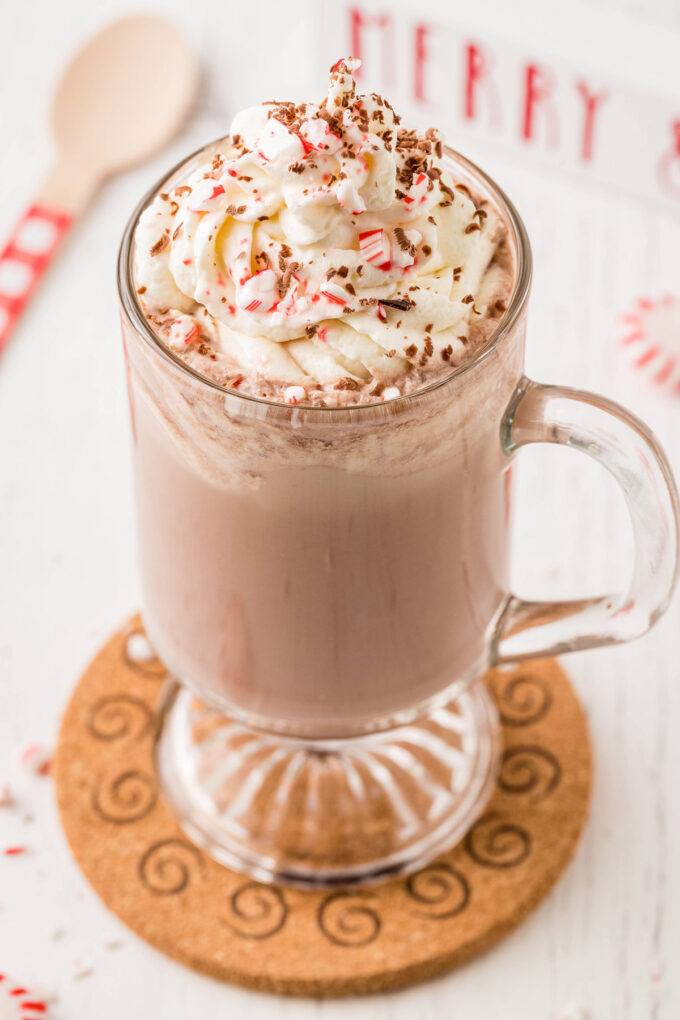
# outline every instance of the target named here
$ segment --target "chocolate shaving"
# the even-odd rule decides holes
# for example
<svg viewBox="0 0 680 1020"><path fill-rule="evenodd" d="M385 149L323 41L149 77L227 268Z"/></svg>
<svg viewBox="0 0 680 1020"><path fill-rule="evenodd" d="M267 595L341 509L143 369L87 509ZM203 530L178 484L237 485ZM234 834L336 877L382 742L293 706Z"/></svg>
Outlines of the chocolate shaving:
<svg viewBox="0 0 680 1020"><path fill-rule="evenodd" d="M407 237L403 228L398 225L394 230L394 236L401 250L408 253L411 257L415 257L416 253L416 247Z"/></svg>
<svg viewBox="0 0 680 1020"><path fill-rule="evenodd" d="M441 351L441 356L444 361L449 361L452 353L453 353L453 349L451 345L449 345Z"/></svg>
<svg viewBox="0 0 680 1020"><path fill-rule="evenodd" d="M191 194L192 190L190 186L187 185L183 185L175 188L175 194L180 196L187 195Z"/></svg>
<svg viewBox="0 0 680 1020"><path fill-rule="evenodd" d="M378 299L379 304L407 312L415 304L410 298L397 298L395 299Z"/></svg>
<svg viewBox="0 0 680 1020"><path fill-rule="evenodd" d="M156 256L168 247L170 243L170 239L167 234L163 234L159 240L153 245L150 251L151 256Z"/></svg>
<svg viewBox="0 0 680 1020"><path fill-rule="evenodd" d="M471 223L466 226L465 230L465 234L469 234L473 232L481 230L479 223Z"/></svg>
<svg viewBox="0 0 680 1020"><path fill-rule="evenodd" d="M418 350L417 346L414 343L408 346L410 347L405 348L404 353L407 357L412 358L417 354Z"/></svg>
<svg viewBox="0 0 680 1020"><path fill-rule="evenodd" d="M472 294L468 294L461 299L462 303L466 304L470 304L474 301L474 297Z"/></svg>
<svg viewBox="0 0 680 1020"><path fill-rule="evenodd" d="M288 291L293 274L300 269L300 263L296 262L291 262L286 267L281 278L278 280L277 287L280 296L283 297Z"/></svg>
<svg viewBox="0 0 680 1020"><path fill-rule="evenodd" d="M305 326L305 331L307 338L311 340L316 335L318 328L317 324L309 324Z"/></svg>
<svg viewBox="0 0 680 1020"><path fill-rule="evenodd" d="M360 389L360 383L356 380L350 377L346 377L339 380L334 387L335 390L345 390L356 391Z"/></svg>

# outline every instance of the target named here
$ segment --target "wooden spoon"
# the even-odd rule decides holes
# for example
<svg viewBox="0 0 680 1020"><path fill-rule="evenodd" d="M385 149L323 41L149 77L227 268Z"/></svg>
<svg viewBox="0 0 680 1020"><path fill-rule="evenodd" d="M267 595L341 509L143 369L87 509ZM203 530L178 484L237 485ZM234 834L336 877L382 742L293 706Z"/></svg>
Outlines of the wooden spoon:
<svg viewBox="0 0 680 1020"><path fill-rule="evenodd" d="M82 211L106 177L142 161L165 144L181 125L195 96L198 80L198 65L177 28L162 18L144 16L121 19L104 29L79 52L65 70L56 91L51 118L58 156L35 201L20 219L7 245L0 253L0 352L69 226Z"/></svg>

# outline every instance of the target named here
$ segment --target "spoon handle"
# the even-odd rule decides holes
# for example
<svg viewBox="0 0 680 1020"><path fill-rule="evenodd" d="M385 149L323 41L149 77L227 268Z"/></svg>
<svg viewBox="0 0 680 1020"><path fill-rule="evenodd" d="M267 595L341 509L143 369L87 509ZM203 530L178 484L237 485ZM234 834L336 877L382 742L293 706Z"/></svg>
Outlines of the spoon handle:
<svg viewBox="0 0 680 1020"><path fill-rule="evenodd" d="M8 242L0 252L0 354L3 349L15 324L39 281L44 274L72 220L72 215L39 202L30 207L19 220Z"/></svg>

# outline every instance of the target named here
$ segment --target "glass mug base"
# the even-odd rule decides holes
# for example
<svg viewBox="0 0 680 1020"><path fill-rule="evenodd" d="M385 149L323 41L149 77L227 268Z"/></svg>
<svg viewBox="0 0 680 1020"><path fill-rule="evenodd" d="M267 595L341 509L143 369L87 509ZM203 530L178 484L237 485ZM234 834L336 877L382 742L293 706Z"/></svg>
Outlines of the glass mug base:
<svg viewBox="0 0 680 1020"><path fill-rule="evenodd" d="M156 747L157 770L164 796L186 834L217 861L256 880L309 888L370 883L415 871L459 842L482 812L495 786L500 753L500 727L496 708L483 683L477 681L455 699L408 724L355 738L315 741L290 738L250 728L199 701L175 680L166 684L160 708Z"/></svg>

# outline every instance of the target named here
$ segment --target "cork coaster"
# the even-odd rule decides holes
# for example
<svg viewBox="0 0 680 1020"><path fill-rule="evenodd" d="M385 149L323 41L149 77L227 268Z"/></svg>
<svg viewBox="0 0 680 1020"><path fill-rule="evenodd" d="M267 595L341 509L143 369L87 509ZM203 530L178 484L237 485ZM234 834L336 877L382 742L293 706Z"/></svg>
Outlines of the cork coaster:
<svg viewBox="0 0 680 1020"><path fill-rule="evenodd" d="M585 718L566 675L552 659L509 671L494 671L484 678L500 710L505 748L497 788L485 812L460 845L418 873L371 888L311 891L262 885L219 865L188 840L164 803L157 786L152 759L156 702L166 670L149 648L138 616L105 645L82 677L64 716L54 767L62 822L78 864L104 903L135 932L160 951L201 972L248 987L285 994L317 996L360 994L395 988L434 976L488 949L521 922L550 889L571 857L586 818L590 786L590 749Z"/></svg>

